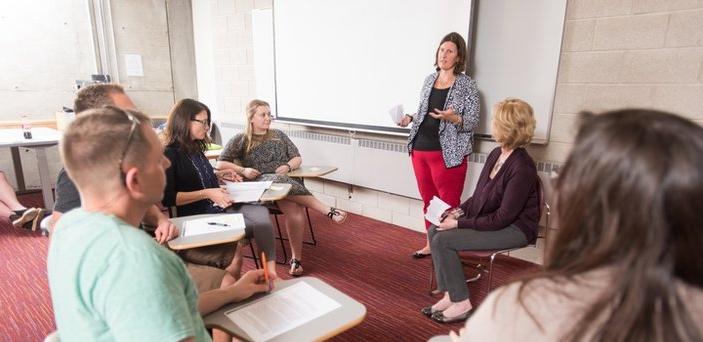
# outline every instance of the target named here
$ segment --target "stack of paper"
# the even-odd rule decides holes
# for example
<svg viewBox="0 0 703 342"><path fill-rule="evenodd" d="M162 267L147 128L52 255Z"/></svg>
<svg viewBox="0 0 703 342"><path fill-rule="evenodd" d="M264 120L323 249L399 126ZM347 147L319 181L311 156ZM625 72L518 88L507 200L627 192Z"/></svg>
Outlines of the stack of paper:
<svg viewBox="0 0 703 342"><path fill-rule="evenodd" d="M239 325L253 341L263 341L268 340L290 330L298 327L341 307L339 303L302 280L301 282L273 293L260 300L225 313L228 318Z"/></svg>
<svg viewBox="0 0 703 342"><path fill-rule="evenodd" d="M440 217L446 210L451 208L451 206L443 201L439 197L434 196L430 202L425 215L425 218L430 222L436 226L440 226Z"/></svg>
<svg viewBox="0 0 703 342"><path fill-rule="evenodd" d="M272 181L265 181L263 182L225 182L227 190L231 198L235 203L250 202L258 202L264 191L271 187Z"/></svg>
<svg viewBox="0 0 703 342"><path fill-rule="evenodd" d="M401 105L396 105L389 110L389 114L391 118L396 124L400 123L404 115L403 110L403 106Z"/></svg>
<svg viewBox="0 0 703 342"><path fill-rule="evenodd" d="M181 236L184 237L234 230L245 230L245 222L242 214L223 214L209 217L189 220L183 223L182 228Z"/></svg>

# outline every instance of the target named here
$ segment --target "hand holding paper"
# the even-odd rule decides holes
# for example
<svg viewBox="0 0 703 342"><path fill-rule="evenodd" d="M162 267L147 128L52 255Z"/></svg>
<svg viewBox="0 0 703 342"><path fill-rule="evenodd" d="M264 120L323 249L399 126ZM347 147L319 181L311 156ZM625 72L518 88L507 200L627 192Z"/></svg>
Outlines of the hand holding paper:
<svg viewBox="0 0 703 342"><path fill-rule="evenodd" d="M426 215L425 213L425 218L434 225L439 227L440 225L443 213L448 209L452 207L437 197L435 195L430 202L430 204L427 208Z"/></svg>
<svg viewBox="0 0 703 342"><path fill-rule="evenodd" d="M403 106L401 105L396 105L389 110L389 114L394 123L399 124L400 124L404 116L403 111Z"/></svg>

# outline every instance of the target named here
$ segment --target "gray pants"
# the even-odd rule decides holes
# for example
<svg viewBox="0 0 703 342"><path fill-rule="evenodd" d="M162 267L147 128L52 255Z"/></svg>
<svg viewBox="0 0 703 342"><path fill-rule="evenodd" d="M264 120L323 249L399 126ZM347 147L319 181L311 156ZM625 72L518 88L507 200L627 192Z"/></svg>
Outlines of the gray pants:
<svg viewBox="0 0 703 342"><path fill-rule="evenodd" d="M452 302L458 302L469 298L468 288L466 284L466 279L458 253L460 251L475 250L473 251L486 250L507 249L526 245L527 241L523 232L517 227L512 225L497 231L481 231L470 229L453 229L439 232L433 224L428 231L428 238L430 242L435 272L439 290L448 292Z"/></svg>
<svg viewBox="0 0 703 342"><path fill-rule="evenodd" d="M244 204L236 204L225 211L228 213L239 213L243 214L245 222L245 237L249 239L254 239L259 249L257 256L259 258L262 251L266 254L267 260L275 260L276 256L273 227L270 218L268 209L260 205ZM236 242L208 246L184 250L178 253L183 259L192 263L211 266L223 269L230 265L234 256Z"/></svg>

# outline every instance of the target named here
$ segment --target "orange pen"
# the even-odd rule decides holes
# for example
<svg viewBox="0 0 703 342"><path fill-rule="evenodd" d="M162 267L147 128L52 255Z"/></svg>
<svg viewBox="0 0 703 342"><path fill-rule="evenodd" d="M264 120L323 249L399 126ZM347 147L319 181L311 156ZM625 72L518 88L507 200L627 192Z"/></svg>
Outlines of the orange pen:
<svg viewBox="0 0 703 342"><path fill-rule="evenodd" d="M269 273L267 265L267 260L266 256L264 252L261 252L261 256L262 266L264 270L264 274L265 280L268 286L268 291L271 291L271 283L269 275Z"/></svg>

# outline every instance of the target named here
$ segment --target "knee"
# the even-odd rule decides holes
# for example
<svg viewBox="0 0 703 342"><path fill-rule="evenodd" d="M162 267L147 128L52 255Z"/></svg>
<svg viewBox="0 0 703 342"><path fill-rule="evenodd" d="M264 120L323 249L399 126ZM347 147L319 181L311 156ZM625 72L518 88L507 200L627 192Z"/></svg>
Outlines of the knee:
<svg viewBox="0 0 703 342"><path fill-rule="evenodd" d="M442 234L436 233L432 235L431 234L430 245L431 249L434 251L445 247L446 243L446 234Z"/></svg>

